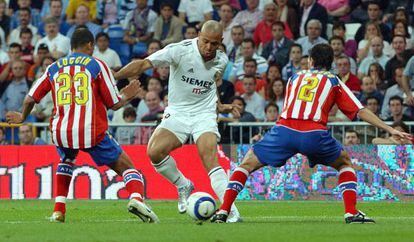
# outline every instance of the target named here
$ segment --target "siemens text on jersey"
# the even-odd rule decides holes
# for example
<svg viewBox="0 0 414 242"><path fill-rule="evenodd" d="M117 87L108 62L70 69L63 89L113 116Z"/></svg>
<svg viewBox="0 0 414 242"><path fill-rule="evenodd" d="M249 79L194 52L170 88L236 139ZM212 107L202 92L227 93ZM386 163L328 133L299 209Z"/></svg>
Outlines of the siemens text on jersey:
<svg viewBox="0 0 414 242"><path fill-rule="evenodd" d="M193 89L193 93L198 94L204 94L211 90L211 86L215 83L211 81L205 81L194 78L188 77L184 75L182 75L181 79L182 81L190 84L193 85L206 88L206 90L202 90L201 88L195 88Z"/></svg>

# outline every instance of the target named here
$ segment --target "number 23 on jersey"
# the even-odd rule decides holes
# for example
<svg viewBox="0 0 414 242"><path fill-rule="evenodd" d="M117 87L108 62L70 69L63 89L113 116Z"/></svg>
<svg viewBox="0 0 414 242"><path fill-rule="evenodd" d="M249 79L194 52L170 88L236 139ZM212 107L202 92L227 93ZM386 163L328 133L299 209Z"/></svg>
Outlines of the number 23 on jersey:
<svg viewBox="0 0 414 242"><path fill-rule="evenodd" d="M72 104L74 102L79 105L84 105L88 102L89 98L89 80L88 75L84 72L79 72L72 76L66 73L60 73L55 81L59 84L59 88L57 90L57 103L59 106ZM72 93L72 88L74 88L74 93Z"/></svg>
<svg viewBox="0 0 414 242"><path fill-rule="evenodd" d="M305 81L307 83L301 87L298 94L298 100L301 100L307 102L312 102L314 98L316 90L314 89L317 89L319 83L319 79L316 77L307 77L302 81Z"/></svg>

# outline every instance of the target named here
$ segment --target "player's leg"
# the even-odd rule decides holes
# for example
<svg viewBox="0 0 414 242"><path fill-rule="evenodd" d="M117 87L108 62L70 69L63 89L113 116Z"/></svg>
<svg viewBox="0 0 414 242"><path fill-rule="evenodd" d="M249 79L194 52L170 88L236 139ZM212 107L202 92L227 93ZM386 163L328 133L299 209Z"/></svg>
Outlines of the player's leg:
<svg viewBox="0 0 414 242"><path fill-rule="evenodd" d="M204 166L208 173L211 182L211 186L218 197L223 204L224 197L228 184L228 177L226 173L223 169L218 162L217 155L217 134L210 132L202 133L199 137L195 137L198 150L199 154ZM238 222L240 219L240 215L236 207L234 205L231 209L231 221L229 218L229 222Z"/></svg>
<svg viewBox="0 0 414 242"><path fill-rule="evenodd" d="M82 150L90 154L94 161L99 166L106 165L115 171L119 175L123 177L126 189L130 194L130 200L127 206L128 211L136 215L144 222L159 222L159 220L155 213L149 208L147 207L143 201L143 195L144 185L142 176L135 168L131 160L125 152L121 148L117 142L107 133L102 141L94 147Z"/></svg>
<svg viewBox="0 0 414 242"><path fill-rule="evenodd" d="M159 127L155 131L150 140L147 149L147 153L156 171L177 187L178 193L178 209L180 213L184 213L186 210L186 202L194 187L191 181L184 176L178 168L174 159L169 153L182 146L182 143L185 142L186 137L183 134L181 137L181 141L174 133L167 129Z"/></svg>
<svg viewBox="0 0 414 242"><path fill-rule="evenodd" d="M342 150L339 158L329 165L334 168L339 172L338 185L342 194L345 210L345 219L346 223L374 223L375 221L367 216L356 208L357 200L357 179L355 171L352 167L352 164L349 156L346 151Z"/></svg>
<svg viewBox="0 0 414 242"><path fill-rule="evenodd" d="M78 150L71 149L59 147L57 147L58 152L61 158L61 160L57 167L56 174L56 193L54 209L53 213L50 219L53 222L65 222L66 204L66 199L68 194L70 183L72 179L73 169L74 171L74 165L78 151Z"/></svg>

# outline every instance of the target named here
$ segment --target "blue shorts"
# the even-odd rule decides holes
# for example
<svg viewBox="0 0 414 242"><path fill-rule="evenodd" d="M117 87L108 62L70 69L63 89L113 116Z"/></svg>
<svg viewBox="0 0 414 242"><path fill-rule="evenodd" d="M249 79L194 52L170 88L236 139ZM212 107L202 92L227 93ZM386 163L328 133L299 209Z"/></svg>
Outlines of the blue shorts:
<svg viewBox="0 0 414 242"><path fill-rule="evenodd" d="M275 125L270 131L266 133L262 140L261 140L253 146L253 151L254 153L262 164L277 167L283 166L289 158L298 153L308 156L310 167L314 167L317 164L328 165L336 160L340 155L343 148L341 144L335 139L331 135L329 131L325 130L302 132L287 128L286 126Z"/></svg>
<svg viewBox="0 0 414 242"><path fill-rule="evenodd" d="M80 149L83 151L89 153L93 160L98 166L109 165L117 161L122 152L120 145L116 141L111 135L107 133L104 138L100 143L93 147L85 149ZM57 147L58 152L62 162L67 160L74 161L79 153L79 149L74 149L59 147Z"/></svg>

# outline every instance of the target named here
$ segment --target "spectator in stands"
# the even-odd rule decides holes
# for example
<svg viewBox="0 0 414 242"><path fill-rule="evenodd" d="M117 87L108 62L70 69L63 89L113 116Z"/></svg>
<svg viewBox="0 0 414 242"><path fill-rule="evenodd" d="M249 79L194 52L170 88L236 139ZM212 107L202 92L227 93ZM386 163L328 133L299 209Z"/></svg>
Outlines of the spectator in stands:
<svg viewBox="0 0 414 242"><path fill-rule="evenodd" d="M389 108L391 115L389 118L385 119L385 121L393 121L391 122L400 121L413 121L413 118L403 113L403 98L399 96L394 96L390 98L388 104L389 104Z"/></svg>
<svg viewBox="0 0 414 242"><path fill-rule="evenodd" d="M270 3L266 4L264 8L264 16L263 20L259 22L254 31L253 38L256 46L261 46L263 47L273 40L275 40L274 24L277 20L279 26L283 26L281 27L282 33L278 33L279 41L283 36L289 39L293 39L293 35L290 30L288 24L278 21L277 12L277 5L271 1Z"/></svg>
<svg viewBox="0 0 414 242"><path fill-rule="evenodd" d="M354 39L346 39L346 27L344 22L340 21L335 21L337 22L334 22L332 29L333 36L338 36L342 38L345 42L345 44L344 49L345 47L344 53L348 56L354 59L356 59L357 55L356 51L357 51L358 44L357 43Z"/></svg>
<svg viewBox="0 0 414 242"><path fill-rule="evenodd" d="M255 59L251 58L246 58L243 64L243 74L237 77L238 78L234 85L236 93L236 95L241 95L245 93L245 91L243 81L244 76L254 76L256 79L256 90L263 98L265 95L265 89L267 85L266 80L260 78L260 76L258 72L257 71L257 63Z"/></svg>
<svg viewBox="0 0 414 242"><path fill-rule="evenodd" d="M354 130L347 130L345 133L345 135L343 143L345 146L356 145L360 144L359 134Z"/></svg>
<svg viewBox="0 0 414 242"><path fill-rule="evenodd" d="M396 67L399 66L404 65L406 64L408 60L407 58L408 54L406 50L406 40L404 36L400 35L394 35L393 38L392 43L392 47L395 51L395 55L386 63L385 68L385 76L386 80L392 80L393 78L393 73ZM391 82L390 85L396 84Z"/></svg>
<svg viewBox="0 0 414 242"><path fill-rule="evenodd" d="M88 10L86 18L93 20L96 18L97 6L96 0L69 0L69 3L66 9L66 13L67 21L70 24L76 24L80 25L77 22L77 17L78 11L80 6L85 6ZM102 31L98 31L98 33L100 32ZM82 25L85 23L81 24ZM96 35L95 33L94 36Z"/></svg>
<svg viewBox="0 0 414 242"><path fill-rule="evenodd" d="M227 54L230 62L234 63L242 57L242 44L244 37L244 31L243 27L239 25L236 25L231 28L231 40L230 45L226 46L227 50Z"/></svg>
<svg viewBox="0 0 414 242"><path fill-rule="evenodd" d="M402 90L403 88L405 94L407 95L406 102L409 105L414 106L414 99L413 92L412 92L414 89L414 56L412 56L409 60L405 67L403 75L404 75L402 85Z"/></svg>
<svg viewBox="0 0 414 242"><path fill-rule="evenodd" d="M15 43L21 44L20 38L20 34L21 30L26 28L30 28L33 34L32 43L33 46L35 46L38 38L37 37L37 31L38 31L37 27L36 27L30 23L31 11L29 8L21 8L19 11L19 15L20 23L17 27L12 30L9 36L8 40L8 44Z"/></svg>
<svg viewBox="0 0 414 242"><path fill-rule="evenodd" d="M74 23L70 29L67 32L66 37L71 38L74 31L80 26L86 26L91 32L94 36L95 38L98 33L102 32L102 27L92 22L91 21L90 14L90 10L87 5L81 4L77 7L76 11ZM94 9L96 9L95 6Z"/></svg>
<svg viewBox="0 0 414 242"><path fill-rule="evenodd" d="M345 83L348 88L355 93L359 93L361 90L361 82L359 78L355 75L351 73L351 69L349 57L345 56L341 56L336 59L336 72L339 77L340 77L341 81Z"/></svg>
<svg viewBox="0 0 414 242"><path fill-rule="evenodd" d="M358 75L360 78L365 75L368 75L369 67L372 63L379 63L383 69L385 66L389 59L383 52L384 47L382 38L380 37L373 37L371 41L370 48L372 52L372 56L367 56L369 57L364 58L359 67L358 71Z"/></svg>
<svg viewBox="0 0 414 242"><path fill-rule="evenodd" d="M269 102L265 107L265 122L276 122L278 120L279 116L279 107L275 103Z"/></svg>
<svg viewBox="0 0 414 242"><path fill-rule="evenodd" d="M179 18L173 15L173 9L172 5L168 2L163 2L161 5L161 13L158 17L155 23L154 39L160 40L163 46L173 43L181 41L183 37L182 34L182 29L183 25Z"/></svg>
<svg viewBox="0 0 414 242"><path fill-rule="evenodd" d="M46 122L47 122L52 115L53 113L54 106L52 98L50 91L38 104L36 104L34 109L33 114L36 117L37 121ZM52 56L47 56L42 59L42 64L39 72L33 84L44 74L48 66L52 64L55 60Z"/></svg>
<svg viewBox="0 0 414 242"><path fill-rule="evenodd" d="M405 38L406 44L406 49L411 49L413 46L413 40L409 31L408 28L407 24L403 21L400 20L396 22L395 23L392 29L392 36L399 35L403 36Z"/></svg>
<svg viewBox="0 0 414 242"><path fill-rule="evenodd" d="M269 83L267 90L268 92L268 103L273 103L277 105L280 111L281 110L283 109L284 100L285 96L285 84L281 78Z"/></svg>
<svg viewBox="0 0 414 242"><path fill-rule="evenodd" d="M63 5L62 0L50 0L49 2L49 6L50 12L48 16L43 16L43 18L52 17L56 18L59 26L59 30L61 34L66 36L67 33L71 26L67 23L65 19L65 15L63 13ZM44 22L43 21L39 24L38 28L38 32L41 36L45 36Z"/></svg>
<svg viewBox="0 0 414 242"><path fill-rule="evenodd" d="M9 62L9 56L7 52L2 48L0 48L0 70L2 66L8 62ZM0 47L2 43L0 39Z"/></svg>
<svg viewBox="0 0 414 242"><path fill-rule="evenodd" d="M162 44L161 41L153 39L148 44L147 56L148 56L154 53L162 48ZM156 76L158 75L156 66L155 68L154 66L153 68L149 69L144 72L144 74L150 77L152 76Z"/></svg>
<svg viewBox="0 0 414 242"><path fill-rule="evenodd" d="M135 136L134 138L135 127L122 127L122 126L117 128L116 133L116 140L117 140L119 144L133 144L134 140ZM134 123L136 120L136 116L137 116L136 112L134 108L130 106L124 108L123 113L123 117L122 121L125 123Z"/></svg>
<svg viewBox="0 0 414 242"><path fill-rule="evenodd" d="M379 3L375 1L370 1L368 4L367 10L368 16L370 21L375 23L379 25L380 31L382 36L385 41L390 42L391 42L391 40L390 29L385 24L381 22L381 7ZM355 38L356 41L359 42L363 39L365 32L366 25L361 25L361 26L357 31Z"/></svg>
<svg viewBox="0 0 414 242"><path fill-rule="evenodd" d="M97 34L96 39L96 47L94 51L93 56L99 59L104 61L109 67L110 68L115 71L119 70L122 66L121 61L119 56L115 51L110 48L109 47L109 38L108 34L102 32Z"/></svg>
<svg viewBox="0 0 414 242"><path fill-rule="evenodd" d="M372 144L381 145L388 145L395 144L393 145L408 144L414 144L414 138L411 140L404 140L403 142L399 141L397 141L394 139L388 133L387 136L384 138L379 137L375 138L372 140ZM399 131L410 133L409 132L409 127L402 121L396 121L390 126Z"/></svg>
<svg viewBox="0 0 414 242"><path fill-rule="evenodd" d="M16 43L12 43L9 47L8 56L9 54L9 62L5 64L1 67L0 78L0 82L8 81L12 80L13 76L13 72L11 71L12 67L12 64L17 61L20 61L22 56L22 49L21 45ZM25 61L24 64L26 64Z"/></svg>
<svg viewBox="0 0 414 242"><path fill-rule="evenodd" d="M297 40L296 43L300 44L302 47L302 52L304 55L308 55L310 49L317 44L323 43L327 43L329 42L325 39L321 37L322 25L320 21L316 19L312 19L307 22L307 36L302 37ZM310 0L306 0L304 1L308 1Z"/></svg>
<svg viewBox="0 0 414 242"><path fill-rule="evenodd" d="M268 63L267 62L264 58L260 56L255 53L255 48L254 41L251 39L244 39L242 43L242 56L243 58L238 59L234 64L234 65L230 79L233 83L237 78L237 77L242 76L244 73L243 66L244 68L244 60L248 58L252 58L256 60L257 66L257 72L261 75L263 76L266 71L268 67Z"/></svg>
<svg viewBox="0 0 414 242"><path fill-rule="evenodd" d="M233 20L234 15L233 13L233 9L230 5L225 3L221 5L219 12L220 20L220 24L222 25L223 29L223 39L222 43L225 44L226 48L230 47L230 46L232 42L232 30L233 26L236 26L236 24ZM239 45L242 42L240 41Z"/></svg>
<svg viewBox="0 0 414 242"><path fill-rule="evenodd" d="M321 38L326 38L326 26L328 22L328 17L326 9L315 0L303 0L301 3L300 12L299 10L300 27L300 33L299 31L301 37L305 37L306 35L310 35L308 27L311 20L319 20L320 29L319 30L319 35L323 37ZM307 53L307 52L304 47L304 53L308 54Z"/></svg>
<svg viewBox="0 0 414 242"><path fill-rule="evenodd" d="M288 0L276 0L275 3L276 3L278 7L278 11L277 16L279 16L279 20L287 24L289 27L293 35L293 39L295 39L299 37L299 29L298 16L296 10L288 5Z"/></svg>
<svg viewBox="0 0 414 242"><path fill-rule="evenodd" d="M340 57L345 56L343 57L348 57L349 63L350 61L350 66L352 74L356 74L357 72L357 65L355 61L355 60L348 56L344 53L345 49L345 44L344 39L338 36L333 36L329 41L329 43L331 46L334 52L334 60L332 64L332 70L335 70L336 68L336 60Z"/></svg>
<svg viewBox="0 0 414 242"><path fill-rule="evenodd" d="M266 72L266 83L270 83L274 81L282 78L281 71L280 72L280 67L276 64L270 64Z"/></svg>
<svg viewBox="0 0 414 242"><path fill-rule="evenodd" d="M160 79L161 83L161 84L164 88L164 90L168 90L168 85L170 70L169 65L165 65L163 66L159 66L157 69L158 74L159 74L158 78Z"/></svg>
<svg viewBox="0 0 414 242"><path fill-rule="evenodd" d="M198 29L194 26L187 26L185 29L184 35L184 39L192 39L197 37L198 35Z"/></svg>
<svg viewBox="0 0 414 242"><path fill-rule="evenodd" d="M373 79L376 84L377 88L380 92L385 93L385 91L388 87L388 80L385 80L385 76L383 67L378 63L374 62L376 63L373 63L369 66L368 75Z"/></svg>
<svg viewBox="0 0 414 242"><path fill-rule="evenodd" d="M136 0L121 0L120 3L120 8L118 14L118 20L122 26L123 25L124 25L125 18L128 13L129 12L136 8Z"/></svg>
<svg viewBox="0 0 414 242"><path fill-rule="evenodd" d="M221 78L219 78L216 82L217 89L219 97L220 102L224 104L228 104L230 103L230 99L235 95L235 89L233 83L229 82L231 81L224 80Z"/></svg>
<svg viewBox="0 0 414 242"><path fill-rule="evenodd" d="M380 107L381 109L380 102L381 100L374 96L370 96L366 98L365 103L364 103L366 108L367 108L372 112L378 116L380 116Z"/></svg>
<svg viewBox="0 0 414 242"><path fill-rule="evenodd" d="M283 67L288 63L289 59L288 55L290 47L295 43L285 36L285 26L283 22L279 21L275 21L272 25L271 30L273 37L273 39L265 45L262 52L262 56L270 63L275 63ZM273 6L271 3L265 6Z"/></svg>
<svg viewBox="0 0 414 242"><path fill-rule="evenodd" d="M118 4L119 1L113 0L100 0L98 1L96 17L97 21L101 26L103 29L107 29L110 25L118 24L119 23L118 14L120 7Z"/></svg>
<svg viewBox="0 0 414 242"><path fill-rule="evenodd" d="M12 75L13 77L9 85L8 85L1 98L3 104L5 108L4 112L11 111L17 111L21 112L23 101L28 92L28 84L25 76L26 70L26 63L21 60L16 60L10 63Z"/></svg>
<svg viewBox="0 0 414 242"><path fill-rule="evenodd" d="M178 9L179 15L180 20L181 19L182 23L195 26L196 26L199 30L204 22L212 19L213 8L210 0L181 0Z"/></svg>
<svg viewBox="0 0 414 242"><path fill-rule="evenodd" d="M2 127L0 127L0 145L9 145L9 143L6 139L6 133L4 128Z"/></svg>
<svg viewBox="0 0 414 242"><path fill-rule="evenodd" d="M243 10L237 13L234 19L234 22L242 26L245 32L245 38L252 38L253 36L253 32L255 31L256 27L263 17L263 15L262 11L258 8L259 4L259 0L246 0L247 8L246 10Z"/></svg>
<svg viewBox="0 0 414 242"><path fill-rule="evenodd" d="M379 101L380 99L380 106L382 105L382 101L384 98L383 94L377 90L377 88L376 84L372 78L368 76L364 76L362 80L361 91L359 95L357 97L360 101L362 103L366 103L367 98L370 97L376 97Z"/></svg>
<svg viewBox="0 0 414 242"><path fill-rule="evenodd" d="M31 7L31 0L18 0L17 2L19 9L13 13L11 17L10 28L12 29L16 28L20 25L21 25L20 11L23 9L29 9L30 13L29 19L29 23L33 26L39 26L39 25L41 21L41 17L38 9L32 8Z"/></svg>
<svg viewBox="0 0 414 242"><path fill-rule="evenodd" d="M246 110L246 103L244 99L239 96L235 96L231 99L230 103L238 107L239 112L241 116L234 116L231 114L229 114L229 117L219 117L219 122L256 122L256 119L253 114L247 111ZM250 139L250 137L249 130L245 128L244 130L242 127L233 127L232 129L232 133L233 141L236 143L249 143ZM258 132L256 128L253 128L251 134L257 134ZM242 139L239 138L242 137Z"/></svg>
<svg viewBox="0 0 414 242"><path fill-rule="evenodd" d="M47 45L45 44L41 44L38 46L37 53L38 54L34 54L34 64L30 66L27 74L28 80L29 82L33 82L36 78L36 77L40 77L43 73L41 69L42 64L42 60L48 55L49 55L49 50ZM0 81L1 79L1 73L0 75Z"/></svg>
<svg viewBox="0 0 414 242"><path fill-rule="evenodd" d="M160 100L161 100L161 95L163 91L163 87L159 79L154 77L148 80L148 85L147 83L146 89L148 92L152 92L157 94L158 95ZM137 109L137 121L140 122L143 116L150 111L148 105L147 107L147 102L145 102L145 98L146 94L145 92L142 96L143 96L142 100L140 101L138 106Z"/></svg>
<svg viewBox="0 0 414 242"><path fill-rule="evenodd" d="M255 116L258 121L263 121L265 117L264 109L266 104L265 99L260 95L256 92L256 84L257 86L256 78L251 76L245 76L243 79L243 84L245 93L241 96L244 100L246 103L246 111L251 113Z"/></svg>
<svg viewBox="0 0 414 242"><path fill-rule="evenodd" d="M33 127L32 126L27 124L23 124L23 125L19 127L19 136L20 144L23 145L46 145L47 143L40 138L38 137L34 137L33 131Z"/></svg>
<svg viewBox="0 0 414 242"><path fill-rule="evenodd" d="M23 60L30 65L34 64L33 63L33 60L34 48L32 44L31 43L33 36L33 35L30 29L28 28L24 29L22 29L20 33L20 37L22 50L22 55L21 59Z"/></svg>
<svg viewBox="0 0 414 242"><path fill-rule="evenodd" d="M4 31L6 37L7 35L8 37L10 30L10 18L6 13L7 8L7 4L5 0L0 0L0 26L3 31Z"/></svg>
<svg viewBox="0 0 414 242"><path fill-rule="evenodd" d="M390 87L386 90L382 107L381 115L383 119L390 117L391 113L389 107L389 101L391 97L396 96L403 97L404 95L404 91L402 87L403 83L403 78L404 66L399 66L394 69L393 77L396 84ZM408 108L404 108L404 112L406 115L410 115L410 111Z"/></svg>
<svg viewBox="0 0 414 242"><path fill-rule="evenodd" d="M360 63L365 57L370 56L373 54L371 48L372 40L374 37L378 37L382 38L382 37L379 26L377 23L369 22L366 25L366 31L364 37L364 39L359 42L358 47L358 58ZM392 52L392 49L387 41L383 40L382 40L384 51L385 54L390 56L394 54Z"/></svg>
<svg viewBox="0 0 414 242"><path fill-rule="evenodd" d="M282 76L283 80L287 81L293 74L301 70L300 61L301 61L302 53L302 49L301 45L294 43L290 46L289 53L289 62L283 67L282 72Z"/></svg>
<svg viewBox="0 0 414 242"><path fill-rule="evenodd" d="M48 47L49 51L53 58L58 59L61 57L68 55L70 51L70 39L59 32L59 28L58 19L57 19L53 17L47 17L44 22L45 24L45 28L46 36L38 41L38 42L35 49L35 54L37 54L37 50L39 45L42 44L46 44Z"/></svg>
<svg viewBox="0 0 414 242"><path fill-rule="evenodd" d="M349 0L318 0L318 3L322 5L327 11L328 16L332 19L345 18L346 18L349 13L350 13L351 9L349 2Z"/></svg>
<svg viewBox="0 0 414 242"><path fill-rule="evenodd" d="M124 26L123 27L125 31L124 41L130 45L133 45L133 53L139 56L144 56L147 51L147 43L152 37L154 33L156 18L157 20L157 14L152 10L151 10L147 4L147 0L137 0L137 7L133 10L128 13L124 22Z"/></svg>

